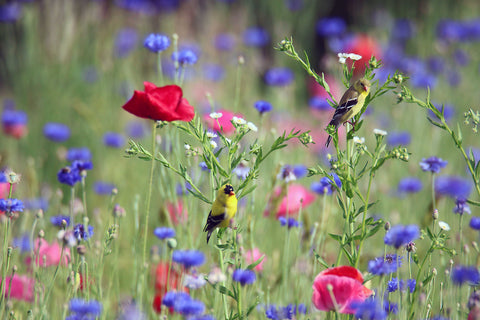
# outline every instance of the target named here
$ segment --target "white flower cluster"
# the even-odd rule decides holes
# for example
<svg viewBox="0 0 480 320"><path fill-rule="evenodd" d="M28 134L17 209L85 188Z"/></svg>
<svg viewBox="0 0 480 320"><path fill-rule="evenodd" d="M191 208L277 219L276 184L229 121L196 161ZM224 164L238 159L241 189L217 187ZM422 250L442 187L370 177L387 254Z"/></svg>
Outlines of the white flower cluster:
<svg viewBox="0 0 480 320"><path fill-rule="evenodd" d="M248 122L244 119L239 117L234 116L232 119L232 123L236 126L244 126L246 125L248 129L252 131L257 132L258 130L257 126L253 123L252 122Z"/></svg>
<svg viewBox="0 0 480 320"><path fill-rule="evenodd" d="M349 53L338 53L337 55L340 63L343 64L345 63L347 58L349 58L352 60L356 61L362 59L362 56L358 55L359 54Z"/></svg>

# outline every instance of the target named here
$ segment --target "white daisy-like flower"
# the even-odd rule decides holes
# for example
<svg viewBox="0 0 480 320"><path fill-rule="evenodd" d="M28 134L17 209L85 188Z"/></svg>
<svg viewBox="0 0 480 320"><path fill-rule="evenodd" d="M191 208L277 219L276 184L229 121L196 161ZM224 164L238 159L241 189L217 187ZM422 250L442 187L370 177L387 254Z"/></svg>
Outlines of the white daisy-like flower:
<svg viewBox="0 0 480 320"><path fill-rule="evenodd" d="M217 143L215 141L211 140L210 139L210 144L212 148L213 149L217 148Z"/></svg>
<svg viewBox="0 0 480 320"><path fill-rule="evenodd" d="M217 136L217 134L215 132L211 131L207 131L206 135L209 139L216 138Z"/></svg>
<svg viewBox="0 0 480 320"><path fill-rule="evenodd" d="M251 130L255 132L259 131L258 130L257 126L251 122L248 122L247 125L247 127Z"/></svg>
<svg viewBox="0 0 480 320"><path fill-rule="evenodd" d="M348 53L348 58L350 58L352 60L356 61L362 59L362 56L354 53L350 53L349 55Z"/></svg>
<svg viewBox="0 0 480 320"><path fill-rule="evenodd" d="M365 142L365 138L363 137L354 136L353 138L353 142L357 144L364 144Z"/></svg>
<svg viewBox="0 0 480 320"><path fill-rule="evenodd" d="M438 224L441 229L445 231L449 231L450 230L450 226L448 225L449 224L443 221L439 221Z"/></svg>
<svg viewBox="0 0 480 320"><path fill-rule="evenodd" d="M222 113L218 112L211 112L209 116L213 119L218 119L222 117L223 115Z"/></svg>
<svg viewBox="0 0 480 320"><path fill-rule="evenodd" d="M246 124L246 120L242 118L234 116L232 119L233 122L238 125L244 125Z"/></svg>
<svg viewBox="0 0 480 320"><path fill-rule="evenodd" d="M191 149L191 146L188 144L184 144L184 149L187 150L187 151Z"/></svg>
<svg viewBox="0 0 480 320"><path fill-rule="evenodd" d="M346 60L347 57L345 53L339 53L337 54L339 61L339 63L344 64L345 64Z"/></svg>
<svg viewBox="0 0 480 320"><path fill-rule="evenodd" d="M374 129L373 132L375 135L386 136L388 134L387 131L386 131L379 129Z"/></svg>

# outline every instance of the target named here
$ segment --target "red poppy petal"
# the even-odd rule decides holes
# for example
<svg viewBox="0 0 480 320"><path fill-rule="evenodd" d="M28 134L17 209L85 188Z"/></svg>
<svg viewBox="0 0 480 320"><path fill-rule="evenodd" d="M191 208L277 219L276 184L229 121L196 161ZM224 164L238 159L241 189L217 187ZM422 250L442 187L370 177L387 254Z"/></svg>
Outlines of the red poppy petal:
<svg viewBox="0 0 480 320"><path fill-rule="evenodd" d="M312 302L317 309L324 311L335 310L335 305L331 297L332 294L339 309L338 312L351 314L355 312L349 305L354 301L363 301L372 294L372 291L364 286L356 280L348 277L344 277L333 275L325 275L319 274L314 281L313 288ZM328 288L330 285L332 289L332 293L329 292Z"/></svg>
<svg viewBox="0 0 480 320"><path fill-rule="evenodd" d="M363 283L363 275L356 268L349 266L341 266L337 267L331 268L325 270L320 273L320 275L334 275L346 277L351 278L358 281L358 282Z"/></svg>
<svg viewBox="0 0 480 320"><path fill-rule="evenodd" d="M145 92L148 93L148 92L153 90L157 88L158 87L154 84L150 82L145 81L144 84Z"/></svg>
<svg viewBox="0 0 480 320"><path fill-rule="evenodd" d="M148 107L149 103L147 96L145 92L135 90L133 95L132 97L122 108L128 112L136 116L143 118L151 119L149 109Z"/></svg>
<svg viewBox="0 0 480 320"><path fill-rule="evenodd" d="M187 121L191 121L194 117L195 114L194 109L189 103L187 99L183 98L182 98L176 110L177 115L178 113L179 119L177 120Z"/></svg>

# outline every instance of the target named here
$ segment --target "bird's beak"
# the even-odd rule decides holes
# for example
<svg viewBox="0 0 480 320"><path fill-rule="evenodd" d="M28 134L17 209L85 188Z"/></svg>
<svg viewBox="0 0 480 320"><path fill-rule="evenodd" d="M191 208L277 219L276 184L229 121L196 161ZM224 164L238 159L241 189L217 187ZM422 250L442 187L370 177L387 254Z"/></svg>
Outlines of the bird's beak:
<svg viewBox="0 0 480 320"><path fill-rule="evenodd" d="M233 192L232 190L229 194L230 196L234 196L235 194L234 190Z"/></svg>

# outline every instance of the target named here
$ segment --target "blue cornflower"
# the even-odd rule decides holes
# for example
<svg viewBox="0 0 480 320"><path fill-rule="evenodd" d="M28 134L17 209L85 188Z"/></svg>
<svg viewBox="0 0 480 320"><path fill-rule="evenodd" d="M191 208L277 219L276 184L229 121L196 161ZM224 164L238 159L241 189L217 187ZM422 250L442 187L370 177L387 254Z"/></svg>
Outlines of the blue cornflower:
<svg viewBox="0 0 480 320"><path fill-rule="evenodd" d="M85 229L85 226L82 224L76 224L73 230L75 238L79 241L82 240L86 240L93 236L94 232L92 231L94 230L93 226L89 225L88 226L88 233Z"/></svg>
<svg viewBox="0 0 480 320"><path fill-rule="evenodd" d="M466 199L462 198L457 198L455 202L455 207L453 208L453 212L457 214L463 215L464 213L471 214L471 210L468 204L467 203Z"/></svg>
<svg viewBox="0 0 480 320"><path fill-rule="evenodd" d="M196 63L198 59L198 58L197 54L193 51L189 49L185 49L177 52L172 53L171 59L174 61L178 61L181 65L192 65Z"/></svg>
<svg viewBox="0 0 480 320"><path fill-rule="evenodd" d="M245 180L248 175L250 171L250 167L247 166L241 163L236 167L236 168L232 170L232 173L236 174L237 178L241 180Z"/></svg>
<svg viewBox="0 0 480 320"><path fill-rule="evenodd" d="M43 133L46 138L52 141L57 142L63 142L69 139L71 134L70 129L67 125L61 123L57 123L51 122L44 125L43 129Z"/></svg>
<svg viewBox="0 0 480 320"><path fill-rule="evenodd" d="M437 80L436 76L425 71L419 71L421 72L413 73L411 76L411 82L414 88L429 88L433 89L436 85L437 84Z"/></svg>
<svg viewBox="0 0 480 320"><path fill-rule="evenodd" d="M39 198L25 199L24 202L25 209L30 210L38 210L40 209L44 211L47 211L48 207L49 204L47 199L42 197Z"/></svg>
<svg viewBox="0 0 480 320"><path fill-rule="evenodd" d="M189 299L190 297L188 293L184 292L168 291L170 292L166 292L162 299L162 304L169 308L173 308L175 301L177 298L182 299Z"/></svg>
<svg viewBox="0 0 480 320"><path fill-rule="evenodd" d="M459 285L459 286L465 283L476 286L480 283L480 274L478 270L475 266L458 266L454 267L451 273L451 277L452 281L455 285Z"/></svg>
<svg viewBox="0 0 480 320"><path fill-rule="evenodd" d="M395 254L387 254L385 258L383 257L378 257L368 262L368 271L375 275L380 275L389 274L397 271L397 269L401 266L402 262L402 257Z"/></svg>
<svg viewBox="0 0 480 320"><path fill-rule="evenodd" d="M310 107L311 108L315 110L325 111L329 111L333 108L331 106L326 99L323 98L318 96L313 96L313 97L309 99L309 103L308 103Z"/></svg>
<svg viewBox="0 0 480 320"><path fill-rule="evenodd" d="M72 169L76 170L80 171L79 172L93 169L93 163L90 161L88 161L74 160L71 165Z"/></svg>
<svg viewBox="0 0 480 320"><path fill-rule="evenodd" d="M92 155L90 149L86 147L80 147L78 148L72 148L68 149L66 159L71 162L75 160L87 161L91 161Z"/></svg>
<svg viewBox="0 0 480 320"><path fill-rule="evenodd" d="M280 222L282 227L283 226L287 226L288 230L289 229L293 227L299 227L301 223L294 218L290 217L288 219L284 217L279 217L278 219Z"/></svg>
<svg viewBox="0 0 480 320"><path fill-rule="evenodd" d="M243 286L254 283L256 279L256 275L254 271L246 269L236 269L233 273L232 278L234 281L239 282Z"/></svg>
<svg viewBox="0 0 480 320"><path fill-rule="evenodd" d="M7 178L4 172L0 171L0 183L5 183L7 182Z"/></svg>
<svg viewBox="0 0 480 320"><path fill-rule="evenodd" d="M388 145L393 147L402 145L403 146L409 145L411 141L411 136L409 132L405 131L401 131L399 132L389 132L387 138L387 143Z"/></svg>
<svg viewBox="0 0 480 320"><path fill-rule="evenodd" d="M132 28L126 28L119 30L115 38L114 45L114 53L117 58L125 58L130 54L132 50L136 48L138 41L138 34L136 30Z"/></svg>
<svg viewBox="0 0 480 320"><path fill-rule="evenodd" d="M384 243L393 246L397 249L404 245L417 239L420 235L420 230L418 226L413 224L411 225L397 225L388 230L384 238Z"/></svg>
<svg viewBox="0 0 480 320"><path fill-rule="evenodd" d="M406 177L402 179L401 179L398 184L398 192L402 194L403 193L416 193L420 191L422 189L423 185L420 179L419 179L415 177Z"/></svg>
<svg viewBox="0 0 480 320"><path fill-rule="evenodd" d="M301 164L297 165L296 164L293 168L293 172L296 178L298 179L302 178L307 175L308 171L307 167Z"/></svg>
<svg viewBox="0 0 480 320"><path fill-rule="evenodd" d="M167 227L156 227L158 228L154 229L154 235L160 239L162 240L175 237L176 234L174 229Z"/></svg>
<svg viewBox="0 0 480 320"><path fill-rule="evenodd" d="M161 52L167 49L170 45L170 40L167 35L161 34L157 34L151 33L145 38L144 43L144 47L151 51L155 53Z"/></svg>
<svg viewBox="0 0 480 320"><path fill-rule="evenodd" d="M21 16L22 14L22 7L19 3L15 2L11 2L6 4L0 5L0 22L8 23L17 21Z"/></svg>
<svg viewBox="0 0 480 320"><path fill-rule="evenodd" d="M33 245L28 234L24 234L23 236L15 238L13 238L12 243L13 247L15 248L19 248L20 252L29 252L33 246Z"/></svg>
<svg viewBox="0 0 480 320"><path fill-rule="evenodd" d="M280 170L280 171L277 176L277 177L278 180L282 180L287 183L291 181L295 181L296 179L296 177L293 171L293 170L292 166L288 165L284 165Z"/></svg>
<svg viewBox="0 0 480 320"><path fill-rule="evenodd" d="M179 313L187 317L193 315L198 315L202 314L205 310L205 306L204 303L199 300L195 300L195 299L190 298L188 299L176 299L175 303L174 304L174 310Z"/></svg>
<svg viewBox="0 0 480 320"><path fill-rule="evenodd" d="M95 193L101 195L111 195L113 190L116 188L114 184L102 181L96 181L94 184L93 188Z"/></svg>
<svg viewBox="0 0 480 320"><path fill-rule="evenodd" d="M398 312L398 305L395 303L391 302L386 299L385 298L383 305L385 312L387 312L389 314L397 314Z"/></svg>
<svg viewBox="0 0 480 320"><path fill-rule="evenodd" d="M453 55L455 62L460 66L465 66L469 64L470 60L470 58L467 52L461 49L456 49Z"/></svg>
<svg viewBox="0 0 480 320"><path fill-rule="evenodd" d="M8 199L0 199L0 211L4 212L8 215L15 212L23 212L24 208L23 202L20 200L12 198Z"/></svg>
<svg viewBox="0 0 480 320"><path fill-rule="evenodd" d="M420 164L422 171L429 171L433 173L439 173L441 169L445 167L448 163L448 161L445 161L435 156L433 156L427 159L423 158Z"/></svg>
<svg viewBox="0 0 480 320"><path fill-rule="evenodd" d="M476 230L480 230L480 217L472 217L469 223L469 225L472 229Z"/></svg>
<svg viewBox="0 0 480 320"><path fill-rule="evenodd" d="M143 121L138 121L134 120L136 121L129 121L125 127L125 132L127 136L132 138L139 139L143 138L147 133L148 132L148 128L147 127Z"/></svg>
<svg viewBox="0 0 480 320"><path fill-rule="evenodd" d="M382 320L387 318L387 313L384 309L380 301L374 298L369 298L362 302L353 302L351 305L354 310L355 308L355 317L359 319L378 320Z"/></svg>
<svg viewBox="0 0 480 320"><path fill-rule="evenodd" d="M117 319L118 320L129 320L133 319L138 320L147 320L147 315L144 313L142 311L139 307L135 301L131 301L127 303L122 305L122 309L121 313Z"/></svg>
<svg viewBox="0 0 480 320"><path fill-rule="evenodd" d="M90 319L89 315L94 317L100 315L102 310L102 306L100 302L93 300L87 301L79 298L75 298L70 300L69 305L69 311L80 317L80 319Z"/></svg>
<svg viewBox="0 0 480 320"><path fill-rule="evenodd" d="M230 51L234 48L235 44L235 38L232 34L224 33L220 33L215 37L214 42L214 46L215 46L217 50L224 51Z"/></svg>
<svg viewBox="0 0 480 320"><path fill-rule="evenodd" d="M106 132L103 137L103 143L107 146L114 148L121 148L125 145L126 141L125 137L122 134L114 132Z"/></svg>
<svg viewBox="0 0 480 320"><path fill-rule="evenodd" d="M66 226L69 226L70 224L70 217L65 215L55 215L57 216L52 216L50 219L50 221L53 225L58 227L62 227L62 220L65 220L66 222Z"/></svg>
<svg viewBox="0 0 480 320"><path fill-rule="evenodd" d="M316 193L322 195L327 194L325 195L330 195L336 190L335 185L340 189L341 189L342 185L342 183L338 175L332 172L330 175L333 177L333 181L330 177L322 177L319 182L313 182L311 185L310 189Z"/></svg>
<svg viewBox="0 0 480 320"><path fill-rule="evenodd" d="M443 41L452 42L460 41L466 37L466 30L463 25L460 21L450 20L440 20L437 25L436 32L437 38Z"/></svg>
<svg viewBox="0 0 480 320"><path fill-rule="evenodd" d="M9 109L5 109L2 113L1 118L2 125L5 126L25 125L26 124L28 120L28 116L27 115L24 111Z"/></svg>
<svg viewBox="0 0 480 320"><path fill-rule="evenodd" d="M187 318L190 320L215 320L215 318L211 315L194 315Z"/></svg>
<svg viewBox="0 0 480 320"><path fill-rule="evenodd" d="M387 284L387 291L390 293L392 293L398 290L399 284L398 279L396 278L392 278Z"/></svg>
<svg viewBox="0 0 480 320"><path fill-rule="evenodd" d="M181 264L187 269L194 266L198 266L202 265L205 261L205 256L202 251L192 250L177 250L173 252L172 256L172 260L177 263Z"/></svg>
<svg viewBox="0 0 480 320"><path fill-rule="evenodd" d="M325 37L339 37L345 33L347 27L345 22L342 18L336 17L326 17L328 18L323 18L318 21L316 25L316 30L318 35Z"/></svg>
<svg viewBox="0 0 480 320"><path fill-rule="evenodd" d="M402 42L407 40L412 37L412 36L414 32L414 27L413 22L407 19L398 19L395 23L392 30L392 38L395 40L402 41Z"/></svg>
<svg viewBox="0 0 480 320"><path fill-rule="evenodd" d="M413 293L415 291L416 285L416 279L412 279L414 278L410 279L407 279L407 287L410 293Z"/></svg>
<svg viewBox="0 0 480 320"><path fill-rule="evenodd" d="M217 82L218 82L224 79L225 75L225 70L223 66L219 64L213 63L206 63L208 64L204 64L202 69L204 78L210 81Z"/></svg>
<svg viewBox="0 0 480 320"><path fill-rule="evenodd" d="M254 106L261 115L267 112L270 112L273 108L273 107L270 102L262 100L259 100L254 103Z"/></svg>
<svg viewBox="0 0 480 320"><path fill-rule="evenodd" d="M471 181L462 177L456 176L438 176L435 180L435 192L440 195L444 195L449 196L453 198L468 198L471 191Z"/></svg>
<svg viewBox="0 0 480 320"><path fill-rule="evenodd" d="M266 83L267 84L271 86L286 86L290 84L294 79L294 73L289 68L285 67L279 67L275 68L272 68L268 70L265 74L264 79Z"/></svg>
<svg viewBox="0 0 480 320"><path fill-rule="evenodd" d="M444 72L443 71L445 70L445 62L443 58L438 56L433 56L427 59L427 66L429 70L435 74L439 74Z"/></svg>
<svg viewBox="0 0 480 320"><path fill-rule="evenodd" d="M206 162L203 161L199 163L199 167L200 167L202 171L209 171L208 164L207 166Z"/></svg>
<svg viewBox="0 0 480 320"><path fill-rule="evenodd" d="M257 47L262 47L268 44L270 40L270 36L266 30L260 27L251 27L246 29L243 33L243 41L246 46Z"/></svg>
<svg viewBox="0 0 480 320"><path fill-rule="evenodd" d="M306 306L303 304L296 305L294 304L289 304L283 308L282 306L270 305L265 307L265 312L266 318L276 320L291 319L295 319L295 315L300 314L306 314Z"/></svg>

